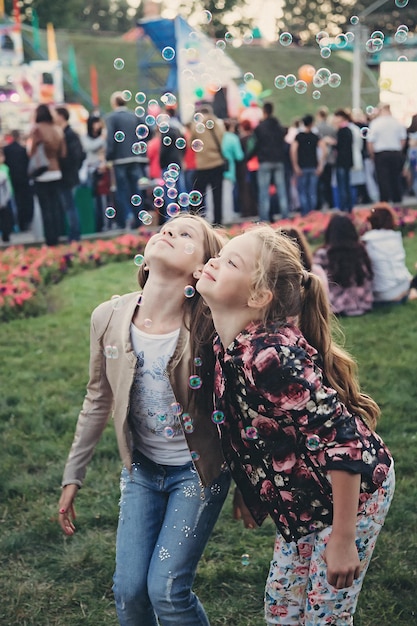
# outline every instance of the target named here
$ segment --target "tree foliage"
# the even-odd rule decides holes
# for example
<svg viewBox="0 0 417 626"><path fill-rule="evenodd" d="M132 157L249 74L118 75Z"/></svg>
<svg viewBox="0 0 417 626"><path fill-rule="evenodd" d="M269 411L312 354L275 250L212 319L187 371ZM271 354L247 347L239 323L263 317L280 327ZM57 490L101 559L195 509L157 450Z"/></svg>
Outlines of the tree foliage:
<svg viewBox="0 0 417 626"><path fill-rule="evenodd" d="M178 4L178 13L190 20L190 23L196 26L208 35L218 39L223 38L228 31L234 36L241 34L251 28L251 20L245 18L243 9L247 0L204 0L200 2L197 0L181 0Z"/></svg>
<svg viewBox="0 0 417 626"><path fill-rule="evenodd" d="M131 7L127 0L20 0L21 21L31 24L33 9L37 12L40 28L45 28L49 21L58 29L74 29L88 31L110 31L125 32L135 25L137 11ZM12 0L6 0L5 4L6 14L12 16Z"/></svg>
<svg viewBox="0 0 417 626"><path fill-rule="evenodd" d="M293 35L297 36L303 41L307 41L316 35L321 30L328 32L331 36L343 31L350 30L351 26L350 20L352 16L358 16L365 9L373 4L375 0L283 0L283 18L279 24L280 28L290 31ZM410 1L405 8L398 8L394 0L389 0L379 8L360 21L371 30L382 30L386 35L394 34L399 24L406 24L411 32L416 30L417 20L417 3Z"/></svg>

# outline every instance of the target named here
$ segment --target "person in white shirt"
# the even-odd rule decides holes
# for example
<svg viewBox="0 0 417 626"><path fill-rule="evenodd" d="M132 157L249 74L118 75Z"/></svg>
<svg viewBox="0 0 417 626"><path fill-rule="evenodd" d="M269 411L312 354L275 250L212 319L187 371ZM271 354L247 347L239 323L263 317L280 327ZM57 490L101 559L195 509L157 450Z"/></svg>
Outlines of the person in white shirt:
<svg viewBox="0 0 417 626"><path fill-rule="evenodd" d="M392 116L389 104L384 103L379 105L379 114L370 124L367 139L367 145L370 156L374 161L375 165L375 171L380 194L380 202L401 202L402 196L401 175L403 164L403 151L406 141L406 129L397 119Z"/></svg>
<svg viewBox="0 0 417 626"><path fill-rule="evenodd" d="M372 208L368 221L372 229L365 233L362 238L372 265L373 275L372 284L375 304L401 303L407 300L410 289L410 282L412 277L406 266L404 249L401 232L396 230L396 219L394 211L388 203L379 203Z"/></svg>

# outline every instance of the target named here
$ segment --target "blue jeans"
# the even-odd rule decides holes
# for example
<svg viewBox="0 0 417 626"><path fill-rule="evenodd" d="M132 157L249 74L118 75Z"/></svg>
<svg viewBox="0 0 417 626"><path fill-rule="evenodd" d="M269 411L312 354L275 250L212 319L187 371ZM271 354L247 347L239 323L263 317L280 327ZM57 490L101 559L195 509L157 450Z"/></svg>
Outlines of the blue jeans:
<svg viewBox="0 0 417 626"><path fill-rule="evenodd" d="M351 195L350 174L350 168L346 168L336 167L336 174L337 186L339 198L339 210L351 213L352 210L352 199Z"/></svg>
<svg viewBox="0 0 417 626"><path fill-rule="evenodd" d="M132 163L114 164L114 170L116 186L116 194L117 206L116 219L117 225L121 228L125 228L126 224L126 220L130 214L134 214L135 220L139 224L137 217L133 210L133 206L131 203L131 197L138 192L138 179L144 176L145 172L143 164L136 162L130 162Z"/></svg>
<svg viewBox="0 0 417 626"><path fill-rule="evenodd" d="M77 187L69 187L61 186L61 195L62 203L66 216L68 224L68 241L79 241L81 233L80 220L75 202L75 195Z"/></svg>
<svg viewBox="0 0 417 626"><path fill-rule="evenodd" d="M227 469L205 490L203 498L198 475L191 462L181 466L170 466L157 464L136 452L131 474L124 467L121 477L121 491L120 510L116 546L116 568L113 587L120 626L157 626L157 618L161 626L210 626L202 605L191 589L198 563L225 500L230 483L230 475Z"/></svg>
<svg viewBox="0 0 417 626"><path fill-rule="evenodd" d="M301 215L306 215L311 211L316 210L317 202L317 198L318 178L315 168L303 168L302 173L297 180L297 186L301 211Z"/></svg>
<svg viewBox="0 0 417 626"><path fill-rule="evenodd" d="M258 185L258 211L260 220L265 221L270 221L270 204L269 187L271 183L271 176L273 176L273 181L276 186L281 216L284 218L288 216L288 200L286 191L285 178L284 163L280 162L260 162L257 175Z"/></svg>

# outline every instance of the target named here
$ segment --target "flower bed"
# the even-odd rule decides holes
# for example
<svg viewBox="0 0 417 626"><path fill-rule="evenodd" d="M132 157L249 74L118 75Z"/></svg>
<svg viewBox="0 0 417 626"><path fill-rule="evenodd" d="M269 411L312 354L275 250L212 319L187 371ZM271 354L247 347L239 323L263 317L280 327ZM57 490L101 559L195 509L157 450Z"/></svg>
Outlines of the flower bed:
<svg viewBox="0 0 417 626"><path fill-rule="evenodd" d="M138 253L142 252L152 232L142 228L135 234L125 234L114 239L76 242L55 247L36 247L11 246L0 253L0 321L8 321L16 318L40 314L45 310L45 291L48 285L62 280L68 273L72 274L85 268L97 267L106 263L131 259ZM332 213L313 212L303 217L299 216L277 222L272 226L277 227L291 225L299 227L312 243L322 238ZM412 237L417 220L417 209L396 208L399 224L403 233ZM367 218L370 209L354 209L353 218L359 233L363 233L367 228ZM233 225L226 230L228 236L234 236L249 228L254 222L247 222Z"/></svg>
<svg viewBox="0 0 417 626"><path fill-rule="evenodd" d="M25 317L42 313L45 309L45 300L44 295L46 287L50 284L57 283L68 274L72 274L85 268L91 268L100 266L110 262L127 260L143 250L150 233L145 231L138 234L126 234L110 240L103 240L75 242L54 247L35 247L11 246L0 253L0 321L7 321L20 317Z"/></svg>

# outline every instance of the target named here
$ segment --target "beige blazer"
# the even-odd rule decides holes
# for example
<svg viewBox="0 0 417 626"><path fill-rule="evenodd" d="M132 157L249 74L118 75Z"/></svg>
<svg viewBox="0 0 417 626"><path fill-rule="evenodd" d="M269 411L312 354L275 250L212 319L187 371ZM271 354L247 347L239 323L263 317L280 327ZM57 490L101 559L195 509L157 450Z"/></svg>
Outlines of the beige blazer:
<svg viewBox="0 0 417 626"><path fill-rule="evenodd" d="M137 360L130 340L130 325L137 306L139 293L131 293L120 297L116 306L112 301L104 302L95 309L91 317L89 381L83 405L79 415L73 442L65 467L62 485L71 484L82 485L88 464L96 446L111 414L113 418L121 460L130 472L132 463L132 439L127 419L129 411L130 395ZM224 464L217 427L211 420L212 406L198 406L195 393L190 391L188 381L191 374L191 350L189 333L184 325L180 331L179 337L175 352L169 362L167 369L176 400L181 404L184 412L192 416L194 428L192 433L184 432L190 451L198 452L200 458L194 462L203 486L209 485L219 476ZM106 358L104 349L110 345L118 358Z"/></svg>

